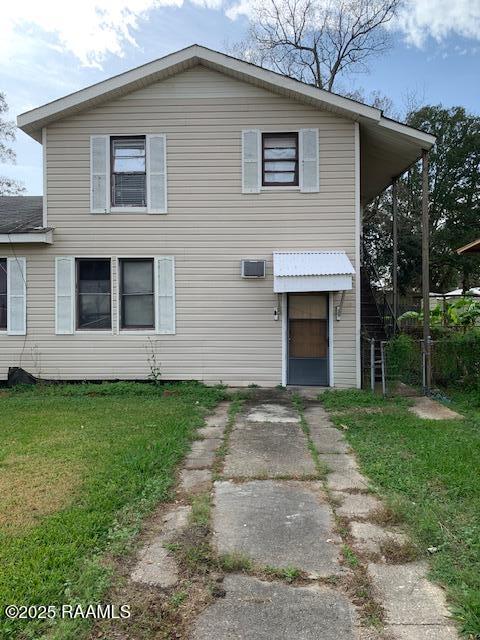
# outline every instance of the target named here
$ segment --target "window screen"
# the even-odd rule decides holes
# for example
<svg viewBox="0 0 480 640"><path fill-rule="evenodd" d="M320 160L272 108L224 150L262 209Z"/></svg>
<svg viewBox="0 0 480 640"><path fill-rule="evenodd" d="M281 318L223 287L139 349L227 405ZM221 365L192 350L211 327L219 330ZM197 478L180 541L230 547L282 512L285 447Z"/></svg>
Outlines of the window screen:
<svg viewBox="0 0 480 640"><path fill-rule="evenodd" d="M110 259L77 259L77 329L111 329L111 266Z"/></svg>
<svg viewBox="0 0 480 640"><path fill-rule="evenodd" d="M262 133L263 183L264 186L298 186L298 133Z"/></svg>
<svg viewBox="0 0 480 640"><path fill-rule="evenodd" d="M7 259L0 259L0 330L7 330Z"/></svg>
<svg viewBox="0 0 480 640"><path fill-rule="evenodd" d="M116 137L111 139L112 193L112 207L146 207L146 150L145 137L132 138L128 137Z"/></svg>
<svg viewBox="0 0 480 640"><path fill-rule="evenodd" d="M154 328L155 323L154 302L154 266L153 259L123 259L120 261L121 271L121 327L125 329L144 328Z"/></svg>

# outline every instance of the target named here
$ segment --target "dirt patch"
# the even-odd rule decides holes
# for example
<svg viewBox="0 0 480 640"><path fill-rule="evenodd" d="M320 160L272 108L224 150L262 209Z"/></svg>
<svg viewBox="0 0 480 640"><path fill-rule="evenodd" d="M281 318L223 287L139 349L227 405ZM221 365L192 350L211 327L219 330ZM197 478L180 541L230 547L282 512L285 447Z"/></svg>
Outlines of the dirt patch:
<svg viewBox="0 0 480 640"><path fill-rule="evenodd" d="M10 455L5 458L0 466L0 527L14 530L27 528L35 525L42 518L68 506L82 481L82 468L79 464L75 464L49 459L38 456L18 455Z"/></svg>
<svg viewBox="0 0 480 640"><path fill-rule="evenodd" d="M411 541L403 542L399 542L393 539L388 539L381 543L380 547L382 555L384 556L385 560L388 564L402 564L417 561L420 555L420 552L417 546Z"/></svg>
<svg viewBox="0 0 480 640"><path fill-rule="evenodd" d="M414 399L413 406L409 408L411 412L421 419L434 420L454 420L463 419L463 416L434 400L427 397L420 397Z"/></svg>
<svg viewBox="0 0 480 640"><path fill-rule="evenodd" d="M386 505L377 509L370 514L368 518L369 521L380 526L390 527L402 524L403 519L398 511L391 507Z"/></svg>

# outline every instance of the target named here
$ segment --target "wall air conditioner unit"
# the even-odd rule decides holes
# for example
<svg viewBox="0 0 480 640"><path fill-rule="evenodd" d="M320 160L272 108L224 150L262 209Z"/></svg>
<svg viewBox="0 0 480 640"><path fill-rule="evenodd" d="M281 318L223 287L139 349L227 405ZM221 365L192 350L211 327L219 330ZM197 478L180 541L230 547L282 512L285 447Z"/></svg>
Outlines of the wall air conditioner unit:
<svg viewBox="0 0 480 640"><path fill-rule="evenodd" d="M266 260L241 260L241 274L242 278L265 278L266 270Z"/></svg>

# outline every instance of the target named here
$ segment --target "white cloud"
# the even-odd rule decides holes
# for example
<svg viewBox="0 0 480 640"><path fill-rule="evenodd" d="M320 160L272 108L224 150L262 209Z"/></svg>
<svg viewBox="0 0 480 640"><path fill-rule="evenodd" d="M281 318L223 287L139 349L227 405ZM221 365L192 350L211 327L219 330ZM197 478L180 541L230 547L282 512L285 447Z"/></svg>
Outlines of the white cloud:
<svg viewBox="0 0 480 640"><path fill-rule="evenodd" d="M0 35L0 58L4 64L14 62L17 55L31 51L41 42L51 48L72 53L84 66L99 67L107 54L122 56L126 44L137 45L134 34L140 19L145 18L149 12L157 8L169 6L178 7L183 6L184 0L80 0L73 2L62 0L11 0L2 4ZM217 9L221 8L222 0L189 0L197 5L206 8Z"/></svg>
<svg viewBox="0 0 480 640"><path fill-rule="evenodd" d="M122 56L128 45L137 47L136 32L140 27L142 19L147 19L150 12L163 7L182 7L186 1L208 9L223 9L228 18L234 20L242 16L251 16L252 6L262 0L79 0L72 2L65 0L11 0L3 3L0 25L0 66L14 68L18 60L37 60L39 52L47 47L52 50L72 54L84 67L101 67L107 55ZM421 47L430 36L439 41L450 35L457 35L480 41L480 0L405 0L405 5L394 28L403 33L410 44ZM317 0L324 3L330 0Z"/></svg>
<svg viewBox="0 0 480 640"><path fill-rule="evenodd" d="M400 14L396 27L404 33L408 42L418 47L422 46L430 36L439 42L452 34L469 39L480 40L480 0L408 0Z"/></svg>
<svg viewBox="0 0 480 640"><path fill-rule="evenodd" d="M389 25L390 29L403 33L408 43L421 48L429 37L440 41L451 35L461 36L469 39L480 40L480 0L405 0L397 20ZM234 0L233 4L226 10L226 15L233 20L242 15L251 17L255 6L263 0ZM320 4L324 3L329 4L329 0L316 0Z"/></svg>

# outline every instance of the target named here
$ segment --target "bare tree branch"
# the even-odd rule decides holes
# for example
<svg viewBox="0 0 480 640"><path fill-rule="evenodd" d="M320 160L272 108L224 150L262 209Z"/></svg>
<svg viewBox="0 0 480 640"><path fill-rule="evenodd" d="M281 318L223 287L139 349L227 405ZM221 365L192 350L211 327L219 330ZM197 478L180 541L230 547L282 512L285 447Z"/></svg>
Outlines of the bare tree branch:
<svg viewBox="0 0 480 640"><path fill-rule="evenodd" d="M0 163L15 163L16 159L16 155L10 144L15 141L15 132L16 128L14 123L2 117L8 112L8 107L5 96L1 91L0 93ZM25 188L15 180L6 177L0 176L0 195L17 195L25 191Z"/></svg>
<svg viewBox="0 0 480 640"><path fill-rule="evenodd" d="M386 26L395 16L401 0L257 0L250 22L249 31L246 40L229 48L234 55L329 91L333 91L336 81L341 74L365 71L369 59L386 51L390 45L390 34Z"/></svg>

